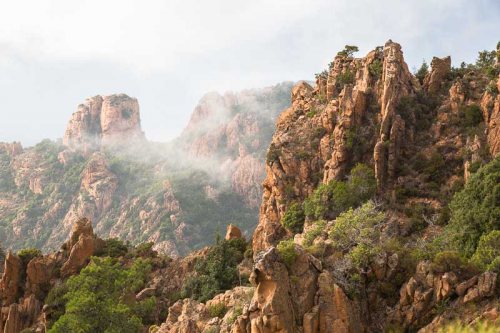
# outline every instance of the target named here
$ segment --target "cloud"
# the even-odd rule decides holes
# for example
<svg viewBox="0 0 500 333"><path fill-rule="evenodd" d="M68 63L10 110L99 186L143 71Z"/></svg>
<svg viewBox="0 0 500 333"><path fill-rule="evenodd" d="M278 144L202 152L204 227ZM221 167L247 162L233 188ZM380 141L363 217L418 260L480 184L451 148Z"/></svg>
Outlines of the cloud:
<svg viewBox="0 0 500 333"><path fill-rule="evenodd" d="M0 141L18 139L31 144L45 137L62 137L64 125L79 102L92 95L124 92L139 99L144 129L148 137L157 140L171 139L180 133L197 101L207 91L236 90L266 86L287 80L311 79L329 63L338 50L346 44L359 45L361 55L390 38L401 43L410 68L418 66L424 58L428 61L434 56L452 55L453 64L474 61L478 50L494 48L499 37L495 32L500 30L500 4L494 0L414 0L410 1L390 0L373 1L369 0L221 0L201 1L187 0L107 1L20 0L2 1L0 15L0 99L3 104L0 110Z"/></svg>

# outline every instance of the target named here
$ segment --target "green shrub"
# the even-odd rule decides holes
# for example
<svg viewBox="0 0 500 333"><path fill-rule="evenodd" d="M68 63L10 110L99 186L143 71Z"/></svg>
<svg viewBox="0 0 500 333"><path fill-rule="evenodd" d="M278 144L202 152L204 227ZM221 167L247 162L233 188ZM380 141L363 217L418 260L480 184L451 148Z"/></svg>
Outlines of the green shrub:
<svg viewBox="0 0 500 333"><path fill-rule="evenodd" d="M483 120L483 117L481 109L477 104L472 104L470 105L464 106L460 108L459 113L460 116L462 120L462 125L466 128L470 128L475 127L480 124Z"/></svg>
<svg viewBox="0 0 500 333"><path fill-rule="evenodd" d="M336 247L348 255L355 267L359 269L366 266L377 252L377 245L380 233L379 226L384 221L384 214L376 209L372 201L368 201L360 207L354 210L352 208L338 216L335 221L329 235L330 239L334 240Z"/></svg>
<svg viewBox="0 0 500 333"><path fill-rule="evenodd" d="M277 249L279 253L281 258L287 267L290 268L293 264L297 258L297 254L295 250L295 243L293 242L293 238L288 240L284 240L280 242L277 246Z"/></svg>
<svg viewBox="0 0 500 333"><path fill-rule="evenodd" d="M318 111L315 107L311 107L309 111L308 111L306 115L308 116L306 117L313 118L318 112Z"/></svg>
<svg viewBox="0 0 500 333"><path fill-rule="evenodd" d="M221 292L232 288L239 283L239 278L237 266L243 259L247 247L245 241L241 239L221 240L217 239L216 244L210 248L205 258L201 258L196 262L195 269L196 275L187 279L182 288L182 298L191 297L201 302L207 301L217 294Z"/></svg>
<svg viewBox="0 0 500 333"><path fill-rule="evenodd" d="M281 152L272 142L268 150L266 157L267 164L271 164L274 162L278 161L280 156Z"/></svg>
<svg viewBox="0 0 500 333"><path fill-rule="evenodd" d="M229 325L232 325L236 320L239 316L243 314L243 309L241 305L236 305L235 307L234 305L233 311L230 317L227 322L228 322Z"/></svg>
<svg viewBox="0 0 500 333"><path fill-rule="evenodd" d="M346 84L350 84L354 83L355 77L354 78L354 73L348 69L347 70L341 73L337 76L337 81L338 89L341 90Z"/></svg>
<svg viewBox="0 0 500 333"><path fill-rule="evenodd" d="M416 77L419 81L422 85L425 77L429 72L429 67L425 60L424 59L422 64L415 74Z"/></svg>
<svg viewBox="0 0 500 333"><path fill-rule="evenodd" d="M438 272L444 272L453 271L461 268L465 266L466 260L456 251L443 251L436 254L434 258L432 263L432 267L433 271Z"/></svg>
<svg viewBox="0 0 500 333"><path fill-rule="evenodd" d="M212 317L213 318L214 317L223 318L227 311L227 307L222 303L217 303L207 307L208 312L211 318Z"/></svg>
<svg viewBox="0 0 500 333"><path fill-rule="evenodd" d="M114 258L116 258L124 256L128 251L128 249L124 242L118 239L114 238L110 238L110 239L105 240L105 244L103 248L97 255L100 256L106 256Z"/></svg>
<svg viewBox="0 0 500 333"><path fill-rule="evenodd" d="M439 328L438 333L494 333L498 332L498 326L496 323L487 321L481 321L466 325L459 322L444 325L443 327Z"/></svg>
<svg viewBox="0 0 500 333"><path fill-rule="evenodd" d="M157 252L153 250L154 243L152 242L144 242L135 246L135 251L137 256L146 257L155 257L157 256Z"/></svg>
<svg viewBox="0 0 500 333"><path fill-rule="evenodd" d="M461 191L456 193L449 205L451 213L450 221L445 230L446 235L449 240L451 246L461 252L465 257L470 258L475 252L481 236L500 229L500 184L500 157L498 157L475 172Z"/></svg>
<svg viewBox="0 0 500 333"><path fill-rule="evenodd" d="M498 268L498 263L500 259L500 230L494 230L487 234L482 235L479 241L478 245L474 254L472 257L472 261L477 264L482 268L487 270L494 271Z"/></svg>
<svg viewBox="0 0 500 333"><path fill-rule="evenodd" d="M337 55L352 58L353 54L359 51L359 49L357 46L353 45L345 45L344 49L343 50L338 52Z"/></svg>
<svg viewBox="0 0 500 333"><path fill-rule="evenodd" d="M374 196L376 189L376 182L373 170L365 165L359 164L352 169L346 181L341 181L333 180L326 184L322 184L304 201L304 209L305 215L316 220L325 219L332 219L342 212L351 207L356 207Z"/></svg>
<svg viewBox="0 0 500 333"><path fill-rule="evenodd" d="M283 216L281 220L281 224L286 228L291 231L295 233L300 233L303 228L305 217L302 207L299 203L292 203L288 208Z"/></svg>
<svg viewBox="0 0 500 333"><path fill-rule="evenodd" d="M326 226L326 221L321 220L316 222L314 227L309 230L304 236L303 245L304 247L308 247L312 245L314 240L321 235Z"/></svg>
<svg viewBox="0 0 500 333"><path fill-rule="evenodd" d="M38 249L34 248L27 248L19 251L17 254L21 260L22 263L24 267L34 258L42 256L42 252Z"/></svg>
<svg viewBox="0 0 500 333"><path fill-rule="evenodd" d="M122 301L123 297L140 290L144 285L146 277L151 268L150 262L140 259L135 260L130 268L126 268L112 258L102 258L92 257L91 263L81 271L79 275L72 276L66 282L66 289L61 289L47 296L47 302L55 302L60 306L61 299L64 303L64 314L58 318L48 332L52 333L65 332L138 332L142 325L140 314L134 312L134 306Z"/></svg>
<svg viewBox="0 0 500 333"><path fill-rule="evenodd" d="M369 65L369 71L371 75L378 79L382 76L383 70L383 64L381 60L377 58Z"/></svg>

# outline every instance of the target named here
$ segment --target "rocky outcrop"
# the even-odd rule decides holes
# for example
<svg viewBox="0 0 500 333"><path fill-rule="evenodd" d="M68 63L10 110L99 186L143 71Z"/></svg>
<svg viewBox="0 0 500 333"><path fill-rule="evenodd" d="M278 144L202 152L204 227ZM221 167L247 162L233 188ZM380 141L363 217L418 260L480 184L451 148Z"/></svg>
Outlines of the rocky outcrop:
<svg viewBox="0 0 500 333"><path fill-rule="evenodd" d="M97 217L109 209L112 204L113 196L118 186L118 179L109 169L107 161L102 153L94 153L83 172L81 182L81 187L90 197L95 205L96 210L95 215L97 216L89 216L89 218Z"/></svg>
<svg viewBox="0 0 500 333"><path fill-rule="evenodd" d="M431 70L424 79L423 88L431 94L435 94L440 91L451 69L451 57L447 56L449 57L441 58L433 57L431 64Z"/></svg>
<svg viewBox="0 0 500 333"><path fill-rule="evenodd" d="M102 245L101 241L94 235L92 227L91 221L83 217L74 224L73 231L68 242L63 245L63 249L69 253L68 259L64 263L61 268L61 276L66 277L78 273L80 269L84 267L90 258Z"/></svg>
<svg viewBox="0 0 500 333"><path fill-rule="evenodd" d="M500 152L500 94L495 94L491 92L486 91L483 96L480 104L483 112L483 116L484 120L487 125L487 140L490 152L492 156L497 156ZM496 83L496 87L497 91L500 91L500 75Z"/></svg>
<svg viewBox="0 0 500 333"><path fill-rule="evenodd" d="M375 146L374 154L375 168L375 172L379 188L383 188L387 182L392 180L394 171L396 167L401 153L400 148L403 142L411 144L412 133L404 133L405 124L402 118L398 113L397 107L401 98L414 92L416 84L415 78L410 73L407 65L404 61L402 50L399 44L390 41L385 44L383 51L384 57L384 62L382 78L382 86L380 100L380 135Z"/></svg>
<svg viewBox="0 0 500 333"><path fill-rule="evenodd" d="M414 117L411 110L404 110L411 115L403 117L397 106L402 98L414 94L418 88L418 84L405 63L400 45L389 40L383 49L374 50L365 57L359 59L337 54L328 73L326 100L306 82L299 83L292 89L292 106L283 112L278 119L273 140L269 149L266 169L267 173L263 186L264 190L258 225L253 240L254 254L273 245L287 234L280 225L280 220L285 212L288 203L295 201L303 201L320 182L327 183L332 180L339 180L344 178L350 168L359 161L373 165L380 190L394 180L399 161L406 146L413 142L413 130L406 123L405 118Z"/></svg>
<svg viewBox="0 0 500 333"><path fill-rule="evenodd" d="M23 152L23 148L20 142L16 142L8 143L0 142L0 152L4 152L8 154L11 157L13 157L22 153Z"/></svg>
<svg viewBox="0 0 500 333"><path fill-rule="evenodd" d="M291 88L291 83L283 83L272 87L225 94L210 93L204 96L196 107L187 126L183 132L179 140L183 148L189 151L195 163L216 169L220 167L220 173L230 184L232 189L243 198L250 207L258 207L262 193L260 184L265 175L265 168L262 160L262 156L269 143L272 133L272 129L277 116L283 109L289 105L289 92Z"/></svg>
<svg viewBox="0 0 500 333"><path fill-rule="evenodd" d="M27 266L26 273L26 292L33 294L40 299L48 292L48 288L50 284L51 279L56 275L56 266L58 261L56 255L48 255L46 256L36 257L29 262Z"/></svg>
<svg viewBox="0 0 500 333"><path fill-rule="evenodd" d="M62 282L61 278L66 278L79 272L87 263L91 255L102 249L103 241L94 235L91 223L88 219L80 219L74 224L73 233L66 243L62 247L62 251L35 257L25 264L18 256L8 253L5 262L5 270L0 283L0 295L2 302L2 306L0 310L0 331L17 333L24 329L29 327L36 332L45 332L46 324L43 309L44 300L51 289Z"/></svg>
<svg viewBox="0 0 500 333"><path fill-rule="evenodd" d="M237 239L241 239L243 236L241 230L236 226L231 224L227 226L227 228L225 238L225 240Z"/></svg>
<svg viewBox="0 0 500 333"><path fill-rule="evenodd" d="M400 289L400 300L389 317L389 321L411 330L430 322L434 314L433 311L439 304L447 304L450 309L458 307L463 304L471 302L476 302L494 295L496 286L497 274L490 272L483 273L478 276L468 277L461 272L437 272L433 270L429 262L420 262L417 267L415 275L408 280Z"/></svg>
<svg viewBox="0 0 500 333"><path fill-rule="evenodd" d="M86 154L98 148L101 140L101 123L100 119L103 100L101 95L86 99L84 103L79 105L76 112L72 116L67 126L63 139L63 144L73 149L81 150L82 152Z"/></svg>
<svg viewBox="0 0 500 333"><path fill-rule="evenodd" d="M126 146L126 143L135 142L139 142L144 139L144 135L141 129L140 121L139 106L137 100L124 94L116 94L118 95L101 96L97 96L87 99L84 103L79 105L77 110L72 116L67 126L63 140L63 144L73 150L80 151L86 155L103 147L113 147Z"/></svg>
<svg viewBox="0 0 500 333"><path fill-rule="evenodd" d="M2 305L9 305L17 301L20 292L21 284L21 274L22 264L20 258L11 252L9 252L5 258L3 274L2 278L0 281L0 294L2 301Z"/></svg>

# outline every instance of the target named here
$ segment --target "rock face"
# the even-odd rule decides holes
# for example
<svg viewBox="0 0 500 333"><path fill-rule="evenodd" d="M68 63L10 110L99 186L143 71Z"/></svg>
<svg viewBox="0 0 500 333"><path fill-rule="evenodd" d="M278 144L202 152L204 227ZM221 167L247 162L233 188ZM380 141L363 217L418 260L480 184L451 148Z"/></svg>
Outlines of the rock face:
<svg viewBox="0 0 500 333"><path fill-rule="evenodd" d="M0 293L2 300L2 305L9 305L15 302L18 298L21 285L21 260L15 255L9 252L5 259L3 274L2 278L0 281Z"/></svg>
<svg viewBox="0 0 500 333"><path fill-rule="evenodd" d="M69 256L67 260L62 266L61 271L62 276L65 277L78 273L80 269L84 267L89 259L101 245L101 241L94 235L92 227L91 221L83 217L74 224L73 231L69 240L63 247L68 250Z"/></svg>
<svg viewBox="0 0 500 333"><path fill-rule="evenodd" d="M337 55L326 72L318 75L315 88L303 81L292 88L292 105L278 117L275 133L267 154L266 171L258 225L252 239L255 264L253 278L257 286L247 319L242 318L248 332L274 332L279 331L328 332L332 326L347 332L384 331L391 319L397 327L413 331L422 328L437 318L433 309L443 302L453 302L455 309L464 310L463 304L482 301L486 306L469 315L476 318L496 304L490 293L495 278L490 271L482 276L465 276L462 272L448 271L436 273L421 265L416 274L402 286L399 303L392 300L382 291L389 286L401 286L405 259L400 254L387 251L376 256L368 269L360 273L362 295L357 302L348 297L345 279L339 272L344 262L338 260L344 255L338 252L327 235L336 221L328 216L324 230L315 230L313 217L306 216L302 234L288 230L281 223L283 217L292 204L302 203L322 184L349 179L351 170L358 162L373 167L378 189L378 197L386 199L383 233L389 239L408 236L413 233L410 219L396 207L401 204L408 206L421 205L436 213L447 204L447 199L435 198L424 184L434 185L439 193L448 193L453 185L463 182L473 164L483 163L498 155L495 117L499 96L487 92L485 79L479 74L466 74L459 79L451 79L451 58L433 58L431 72L425 77L423 88L407 68L400 44L389 41L384 46L370 52L364 58L355 58L342 52ZM308 269L312 282L295 271L303 259L299 259L289 267L285 267L273 250L280 241L294 237L297 254L312 230L320 234L307 246L322 259L322 268L314 265L314 257L308 260L315 269ZM470 136L461 120L465 109L476 109L481 106L486 131ZM424 220L427 227L425 237L439 233L434 221L426 216ZM440 169L426 175L421 168L422 161ZM313 302L306 301L310 294L294 292L308 289L313 295ZM282 313L284 308L294 309L288 313ZM295 304L308 304L301 308Z"/></svg>
<svg viewBox="0 0 500 333"><path fill-rule="evenodd" d="M225 239L228 240L234 239L238 239L242 238L242 233L240 229L238 227L231 224L227 226L227 229Z"/></svg>
<svg viewBox="0 0 500 333"><path fill-rule="evenodd" d="M496 97L493 93L486 91L483 96L480 104L483 112L483 116L484 120L487 125L487 139L490 152L492 156L497 156L500 152L500 95L496 94ZM496 84L496 88L500 90L500 74Z"/></svg>
<svg viewBox="0 0 500 333"><path fill-rule="evenodd" d="M424 79L423 87L431 94L436 94L441 90L443 82L445 81L447 76L450 72L451 68L451 57L447 57L440 59L442 58L433 57L431 64L431 71Z"/></svg>
<svg viewBox="0 0 500 333"><path fill-rule="evenodd" d="M72 235L62 247L62 251L35 257L28 262L23 264L22 260L17 256L9 252L5 261L4 273L0 282L0 295L2 302L2 306L0 310L0 331L17 333L29 327L38 332L45 332L46 318L42 310L44 300L50 290L62 282L61 278L66 278L79 272L87 263L91 255L103 247L103 241L94 235L91 223L88 219L81 219L75 222Z"/></svg>
<svg viewBox="0 0 500 333"><path fill-rule="evenodd" d="M408 280L400 289L400 299L394 310L389 317L390 321L408 330L413 330L421 326L434 316L433 310L439 302L445 302L450 303L445 310L451 312L456 311L460 305L471 302L478 302L487 298L493 296L497 277L497 273L487 272L469 278L462 276L461 272L436 272L432 270L429 262L420 262L417 268L415 275ZM438 322L442 325L446 314L444 313L433 319L433 322L423 329L423 332L432 331L431 327L436 327Z"/></svg>
<svg viewBox="0 0 500 333"><path fill-rule="evenodd" d="M201 163L208 165L218 164L220 169L219 173L228 179L233 190L244 198L248 205L255 208L260 204L261 192L261 183L265 175L265 170L262 157L270 141L275 121L278 115L290 102L289 94L292 84L288 82L262 89L248 90L237 93L228 93L221 95L214 93L210 93L204 96L196 107L187 126L179 140L183 148L189 151L192 157L196 159Z"/></svg>
<svg viewBox="0 0 500 333"><path fill-rule="evenodd" d="M415 79L408 70L399 44L389 41L383 49L370 52L365 58L355 59L339 54L334 60L328 73L326 101L318 95L322 88L315 90L306 83L299 83L292 91L292 106L281 114L277 122L276 131L269 150L266 168L267 174L264 184L263 202L261 206L259 221L253 240L255 253L272 245L286 234L279 222L285 211L288 202L296 200L301 201L310 194L320 181L326 183L333 179L342 179L350 167L357 162L366 162L373 164L378 184L381 189L393 181L404 144L411 144L413 136L411 127L407 125L397 108L398 103L403 97L414 94L418 86ZM375 124L381 128L378 132L375 128ZM374 71L375 66L381 70Z"/></svg>
<svg viewBox="0 0 500 333"><path fill-rule="evenodd" d="M109 147L124 146L127 142L142 141L144 138L140 123L139 105L135 98L131 98L124 94L117 94L119 95L97 96L87 99L84 103L79 105L77 111L72 115L65 132L63 140L64 145L73 150L81 151L86 154L104 147Z"/></svg>

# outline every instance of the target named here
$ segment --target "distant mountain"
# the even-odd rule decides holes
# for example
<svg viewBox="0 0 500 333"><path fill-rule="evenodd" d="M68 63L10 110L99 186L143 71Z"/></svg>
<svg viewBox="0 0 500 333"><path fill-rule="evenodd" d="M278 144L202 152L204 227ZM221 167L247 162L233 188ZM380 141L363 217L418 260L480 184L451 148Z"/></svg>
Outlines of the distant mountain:
<svg viewBox="0 0 500 333"><path fill-rule="evenodd" d="M67 238L75 218L86 217L91 220L98 235L102 237L115 237L135 243L153 241L156 249L174 256L199 248L212 241L215 233L222 232L228 223L237 224L249 235L257 224L258 210L261 195L260 184L264 177L264 155L272 136L274 122L280 112L290 104L291 83L283 83L272 87L222 95L211 93L202 98L183 134L171 143L152 143L147 141L141 127L138 101L124 94L92 97L79 105L68 124L62 141L45 140L34 146L23 149L19 143L1 143L0 148L0 242L4 247L17 250L26 247L36 247L46 250L54 250Z"/></svg>

